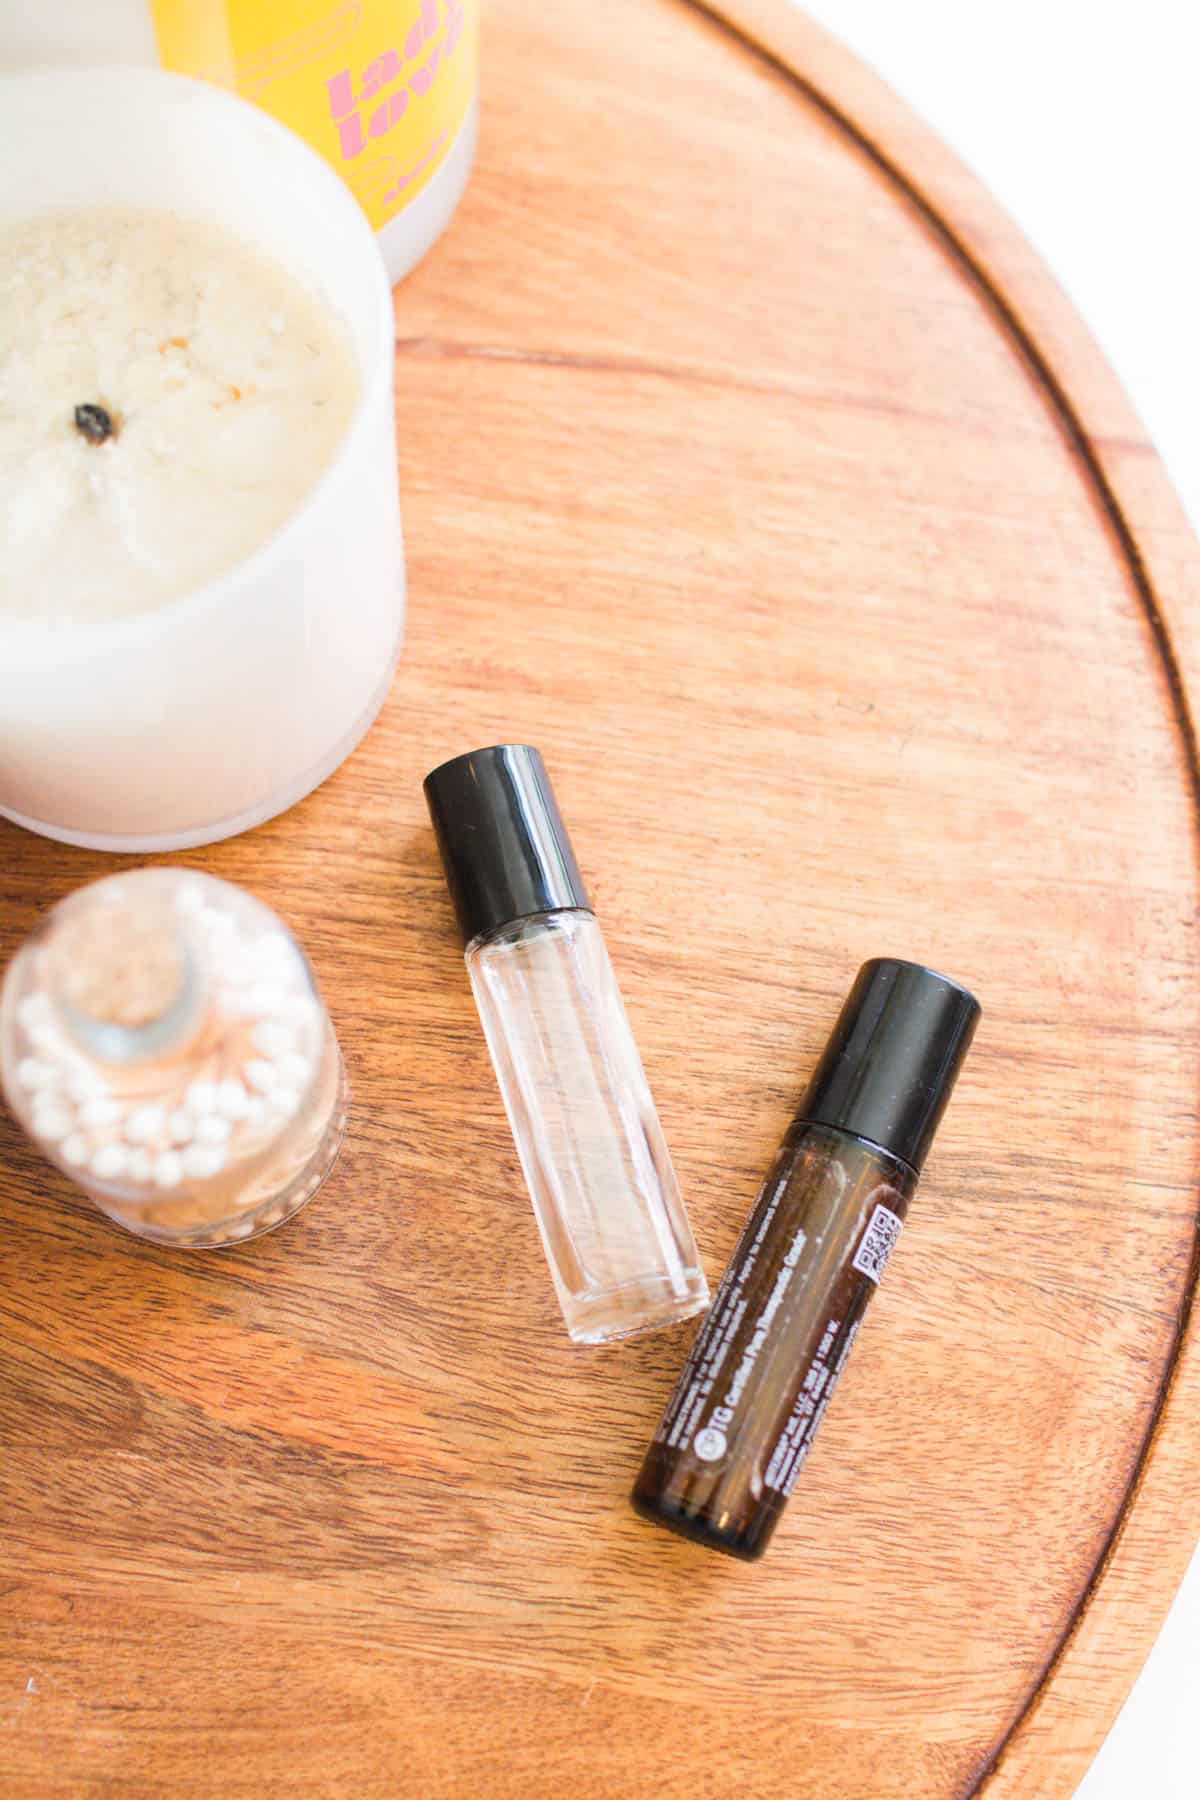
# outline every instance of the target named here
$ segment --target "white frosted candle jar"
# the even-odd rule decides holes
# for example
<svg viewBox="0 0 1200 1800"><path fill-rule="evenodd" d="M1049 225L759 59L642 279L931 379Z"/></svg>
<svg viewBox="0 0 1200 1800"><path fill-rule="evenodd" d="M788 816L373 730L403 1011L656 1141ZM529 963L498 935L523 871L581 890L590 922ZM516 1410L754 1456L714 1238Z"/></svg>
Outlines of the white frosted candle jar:
<svg viewBox="0 0 1200 1800"><path fill-rule="evenodd" d="M6 152L0 163L0 230L66 211L147 209L205 222L277 266L345 344L345 379L355 385L344 429L296 508L226 572L139 611L63 608L60 595L0 594L0 813L49 837L110 850L162 850L212 841L248 828L292 805L333 771L366 731L384 699L401 645L404 587L392 385L393 322L387 279L371 229L338 177L292 133L247 103L205 85L154 70L37 70L0 77ZM171 488L206 451L200 432L163 452L171 459L162 497L150 486L145 504L155 546L169 556ZM30 409L33 446L37 391L10 368L4 394L10 445L14 410ZM68 306L63 330L89 331L87 280ZM123 395L79 393L79 402L123 407ZM136 284L131 284L129 333L136 335ZM103 459L120 447L103 443L85 454Z"/></svg>

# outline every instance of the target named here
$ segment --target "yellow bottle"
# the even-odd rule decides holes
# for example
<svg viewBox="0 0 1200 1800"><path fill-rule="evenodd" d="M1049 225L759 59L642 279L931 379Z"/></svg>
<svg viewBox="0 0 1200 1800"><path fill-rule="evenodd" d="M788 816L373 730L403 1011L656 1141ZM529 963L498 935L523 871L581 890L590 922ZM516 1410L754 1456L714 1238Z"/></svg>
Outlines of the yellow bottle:
<svg viewBox="0 0 1200 1800"><path fill-rule="evenodd" d="M92 0L82 9L72 0L40 0L0 18L0 66L32 61L152 61L238 92L294 129L344 176L377 233L391 281L398 281L418 262L449 222L468 180L475 147L478 105L479 0Z"/></svg>

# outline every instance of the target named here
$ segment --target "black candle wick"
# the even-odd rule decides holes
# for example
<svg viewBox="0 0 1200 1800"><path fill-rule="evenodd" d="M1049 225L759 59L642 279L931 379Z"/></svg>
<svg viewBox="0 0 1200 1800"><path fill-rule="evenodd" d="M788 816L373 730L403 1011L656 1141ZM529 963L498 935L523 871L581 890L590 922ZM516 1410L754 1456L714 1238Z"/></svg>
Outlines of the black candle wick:
<svg viewBox="0 0 1200 1800"><path fill-rule="evenodd" d="M97 403L83 403L74 408L74 424L77 431L91 444L98 445L117 435L117 423L107 409Z"/></svg>

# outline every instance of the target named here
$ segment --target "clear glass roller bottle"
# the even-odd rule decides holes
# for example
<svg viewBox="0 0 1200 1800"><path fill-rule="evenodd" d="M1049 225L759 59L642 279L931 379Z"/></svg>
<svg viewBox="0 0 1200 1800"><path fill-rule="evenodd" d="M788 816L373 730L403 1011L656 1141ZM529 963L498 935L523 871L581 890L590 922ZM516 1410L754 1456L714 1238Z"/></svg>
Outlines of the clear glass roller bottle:
<svg viewBox="0 0 1200 1800"><path fill-rule="evenodd" d="M105 1213L137 1235L175 1246L214 1248L246 1240L273 1228L310 1200L331 1170L343 1139L347 1107L345 1077L337 1041L300 946L271 911L242 889L186 869L156 868L116 875L82 888L54 907L16 955L0 988L0 1073L11 1110L35 1142Z"/></svg>
<svg viewBox="0 0 1200 1800"><path fill-rule="evenodd" d="M708 1290L659 1121L597 920L593 913L539 753L528 746L503 744L456 758L428 776L425 789L465 945L469 975L568 1332L577 1343L599 1343L690 1316L707 1304Z"/></svg>

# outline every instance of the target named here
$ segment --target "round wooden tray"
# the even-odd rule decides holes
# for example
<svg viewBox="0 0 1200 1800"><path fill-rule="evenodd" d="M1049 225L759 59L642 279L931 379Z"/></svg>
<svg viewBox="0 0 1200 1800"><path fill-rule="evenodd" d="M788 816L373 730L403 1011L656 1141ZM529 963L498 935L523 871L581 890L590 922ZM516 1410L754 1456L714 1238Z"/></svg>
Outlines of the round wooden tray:
<svg viewBox="0 0 1200 1800"><path fill-rule="evenodd" d="M249 837L185 859L255 888L293 921L310 948L345 1044L357 1103L343 1164L313 1208L275 1237L226 1256L170 1255L126 1239L85 1207L3 1124L2 1780L8 1793L606 1796L1068 1796L1149 1646L1200 1523L1192 1304L1197 1216L1196 752L1187 698L1197 671L1196 550L1143 433L1062 296L991 201L889 94L780 0L746 0L727 19L681 0L492 0L481 164L454 232L398 297L398 400L413 606L408 650L384 716L358 755L307 804ZM637 1522L625 1495L690 1338L687 1328L601 1353L575 1351L563 1335L455 943L419 786L441 757L505 736L542 745L599 905L710 1272L721 1270L816 1051L860 960L881 952L931 960L980 992L986 1019L881 1295L767 1561L751 1569L714 1558ZM6 953L48 900L114 864L3 829Z"/></svg>

